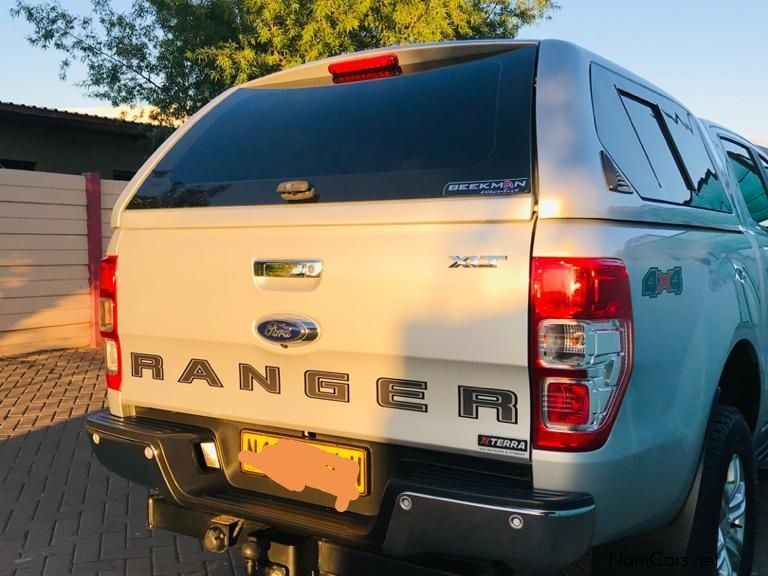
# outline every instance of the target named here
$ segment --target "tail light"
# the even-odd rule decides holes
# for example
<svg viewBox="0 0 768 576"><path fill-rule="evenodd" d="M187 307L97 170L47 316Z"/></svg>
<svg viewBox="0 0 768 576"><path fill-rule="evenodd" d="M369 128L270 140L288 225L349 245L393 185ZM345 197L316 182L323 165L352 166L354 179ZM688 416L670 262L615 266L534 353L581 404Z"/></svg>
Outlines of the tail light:
<svg viewBox="0 0 768 576"><path fill-rule="evenodd" d="M402 71L399 65L399 60L397 54L385 54L364 58L360 58L332 63L328 67L329 72L333 77L333 83L346 83L380 78L384 78L401 75Z"/></svg>
<svg viewBox="0 0 768 576"><path fill-rule="evenodd" d="M632 314L629 283L626 268L620 260L579 258L533 258L531 274L531 329L530 356L534 446L539 449L561 451L586 451L598 449L606 442L616 418L630 375L632 364Z"/></svg>
<svg viewBox="0 0 768 576"><path fill-rule="evenodd" d="M105 357L106 378L108 388L114 390L121 390L121 370L120 345L117 331L118 325L117 294L117 256L107 256L101 261L99 299L99 327L103 342Z"/></svg>

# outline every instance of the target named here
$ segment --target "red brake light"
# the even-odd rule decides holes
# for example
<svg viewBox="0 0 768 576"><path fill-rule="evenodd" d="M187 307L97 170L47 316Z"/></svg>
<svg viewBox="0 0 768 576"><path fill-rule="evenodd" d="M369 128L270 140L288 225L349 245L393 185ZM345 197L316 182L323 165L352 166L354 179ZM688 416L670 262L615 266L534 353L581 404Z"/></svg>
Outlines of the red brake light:
<svg viewBox="0 0 768 576"><path fill-rule="evenodd" d="M100 295L114 295L116 288L117 256L108 256L101 260L100 277Z"/></svg>
<svg viewBox="0 0 768 576"><path fill-rule="evenodd" d="M397 76L403 72L399 65L399 60L397 54L386 54L369 57L337 62L330 64L328 69L333 78L334 83L342 83Z"/></svg>
<svg viewBox="0 0 768 576"><path fill-rule="evenodd" d="M533 411L533 445L539 449L566 451L585 451L599 449L607 440L617 415L630 376L632 361L632 312L630 288L626 268L620 260L581 258L533 258L531 272L530 370Z"/></svg>
<svg viewBox="0 0 768 576"><path fill-rule="evenodd" d="M601 318L627 318L631 313L631 304L626 270L622 262L605 259L571 259L537 258L533 263L534 267L532 281L534 304L539 315L543 317L600 319Z"/></svg>
<svg viewBox="0 0 768 576"><path fill-rule="evenodd" d="M107 256L101 261L100 274L100 283L99 296L100 300L99 311L99 321L105 354L105 364L107 385L109 389L121 390L121 369L120 346L117 330L117 256Z"/></svg>

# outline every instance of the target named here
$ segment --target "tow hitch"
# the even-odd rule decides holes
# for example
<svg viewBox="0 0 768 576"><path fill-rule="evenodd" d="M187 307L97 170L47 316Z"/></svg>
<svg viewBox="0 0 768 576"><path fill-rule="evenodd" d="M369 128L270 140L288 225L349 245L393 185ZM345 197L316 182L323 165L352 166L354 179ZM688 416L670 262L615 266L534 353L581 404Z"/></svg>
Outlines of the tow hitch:
<svg viewBox="0 0 768 576"><path fill-rule="evenodd" d="M265 576L287 576L287 571L285 567L268 564L268 556L267 552L268 546L268 542L265 549L264 542L252 537L249 537L247 541L241 546L241 554L244 559L247 576L256 576L260 568L260 560L263 564L264 559L267 559L267 563L261 573Z"/></svg>
<svg viewBox="0 0 768 576"><path fill-rule="evenodd" d="M455 562L443 567L424 567L369 551L353 548L321 538L301 536L286 533L261 523L224 514L216 515L183 507L154 493L148 499L148 527L152 529L163 529L201 539L206 550L221 553L238 546L244 560L247 576L316 576L324 572L340 576L391 576L455 576L459 574L477 576L507 576L508 572L478 566Z"/></svg>
<svg viewBox="0 0 768 576"><path fill-rule="evenodd" d="M298 568L270 562L269 551L271 544L267 531L249 534L240 546L240 552L245 562L246 576L288 576L297 574ZM206 551L210 552L221 553L236 545L245 525L244 520L228 515L220 515L211 519L203 537L203 545ZM286 559L295 563L295 554L289 554Z"/></svg>

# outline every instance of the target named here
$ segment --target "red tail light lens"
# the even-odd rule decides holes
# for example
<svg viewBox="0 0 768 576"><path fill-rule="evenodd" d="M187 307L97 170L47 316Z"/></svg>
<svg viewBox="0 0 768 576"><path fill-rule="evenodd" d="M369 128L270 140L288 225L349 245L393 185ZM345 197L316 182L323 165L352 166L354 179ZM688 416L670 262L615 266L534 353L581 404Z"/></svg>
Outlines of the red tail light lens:
<svg viewBox="0 0 768 576"><path fill-rule="evenodd" d="M364 58L360 58L346 61L336 62L329 65L328 69L333 78L334 83L344 83L351 82L396 76L401 74L402 70L399 65L399 60L397 55L393 54L387 54Z"/></svg>
<svg viewBox="0 0 768 576"><path fill-rule="evenodd" d="M606 442L616 418L630 376L632 361L632 314L630 289L626 268L620 260L575 258L533 258L531 274L531 335L530 350L531 384L533 403L533 443L537 449L568 451L586 451L598 449Z"/></svg>
<svg viewBox="0 0 768 576"><path fill-rule="evenodd" d="M590 409L589 386L583 383L559 380L549 380L544 382L542 407L547 419L545 423L549 425L559 425L572 426L585 425L589 423Z"/></svg>
<svg viewBox="0 0 768 576"><path fill-rule="evenodd" d="M103 295L114 295L116 291L117 260L117 256L108 256L101 260L100 277L100 293Z"/></svg>
<svg viewBox="0 0 768 576"><path fill-rule="evenodd" d="M120 345L117 330L118 313L117 306L117 256L107 256L101 262L100 274L99 307L99 321L105 355L106 380L108 388L114 390L120 390L122 377L121 370Z"/></svg>
<svg viewBox="0 0 768 576"><path fill-rule="evenodd" d="M542 317L583 318L593 319L612 318L628 318L631 313L631 304L626 269L620 261L601 259L561 259L539 258L534 260L534 275L532 282L534 303L538 314Z"/></svg>

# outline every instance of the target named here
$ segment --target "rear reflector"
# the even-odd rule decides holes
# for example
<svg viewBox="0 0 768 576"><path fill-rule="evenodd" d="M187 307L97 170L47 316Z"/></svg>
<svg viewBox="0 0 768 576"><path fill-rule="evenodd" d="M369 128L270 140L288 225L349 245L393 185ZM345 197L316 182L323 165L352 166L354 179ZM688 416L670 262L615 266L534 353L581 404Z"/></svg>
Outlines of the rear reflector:
<svg viewBox="0 0 768 576"><path fill-rule="evenodd" d="M333 78L334 83L343 83L397 76L401 74L402 70L399 65L399 60L397 55L393 54L389 54L332 63L327 67Z"/></svg>
<svg viewBox="0 0 768 576"><path fill-rule="evenodd" d="M549 426L557 425L562 426L575 426L588 424L590 419L590 393L589 386L585 383L566 380L549 379L545 381L542 408L546 419L545 424Z"/></svg>
<svg viewBox="0 0 768 576"><path fill-rule="evenodd" d="M107 385L109 389L120 390L120 356L119 345L116 340L109 338L103 338L104 351L105 355L105 366Z"/></svg>

